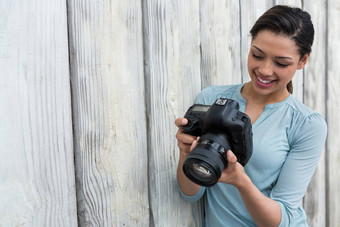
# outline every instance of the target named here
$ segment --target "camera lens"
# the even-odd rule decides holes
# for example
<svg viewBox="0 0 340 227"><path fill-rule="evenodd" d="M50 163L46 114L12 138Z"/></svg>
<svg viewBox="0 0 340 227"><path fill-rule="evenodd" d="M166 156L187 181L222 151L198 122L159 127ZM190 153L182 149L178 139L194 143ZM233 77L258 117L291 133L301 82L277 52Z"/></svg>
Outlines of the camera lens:
<svg viewBox="0 0 340 227"><path fill-rule="evenodd" d="M191 158L187 158L183 166L183 170L186 176L193 182L200 185L205 186L211 186L215 184L218 180L219 178L218 176L220 175L217 167L217 169L205 162L200 159L195 159L197 158L189 157ZM196 155L194 156L197 156L197 151L196 149Z"/></svg>
<svg viewBox="0 0 340 227"><path fill-rule="evenodd" d="M221 174L227 163L225 153L230 147L227 139L224 134L215 134L209 133L202 136L197 145L193 150L188 156L183 165L183 170L186 176L193 182L200 185L208 187L212 186L217 183L218 179L220 178Z"/></svg>
<svg viewBox="0 0 340 227"><path fill-rule="evenodd" d="M209 169L207 169L203 166L196 163L193 163L192 168L194 169L194 173L195 172L202 177L211 177L212 174L211 173Z"/></svg>

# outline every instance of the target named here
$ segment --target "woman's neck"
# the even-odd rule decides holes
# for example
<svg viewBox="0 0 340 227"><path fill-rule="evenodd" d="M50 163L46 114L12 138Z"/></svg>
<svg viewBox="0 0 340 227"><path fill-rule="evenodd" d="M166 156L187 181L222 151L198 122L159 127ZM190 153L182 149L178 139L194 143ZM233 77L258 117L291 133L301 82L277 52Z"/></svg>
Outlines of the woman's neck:
<svg viewBox="0 0 340 227"><path fill-rule="evenodd" d="M241 94L246 101L248 102L257 103L255 104L266 106L264 105L270 104L277 103L282 101L286 99L289 95L289 93L287 89L281 90L283 91L278 91L274 93L271 93L267 95L262 95L257 93L254 89L251 81L244 85L241 91Z"/></svg>

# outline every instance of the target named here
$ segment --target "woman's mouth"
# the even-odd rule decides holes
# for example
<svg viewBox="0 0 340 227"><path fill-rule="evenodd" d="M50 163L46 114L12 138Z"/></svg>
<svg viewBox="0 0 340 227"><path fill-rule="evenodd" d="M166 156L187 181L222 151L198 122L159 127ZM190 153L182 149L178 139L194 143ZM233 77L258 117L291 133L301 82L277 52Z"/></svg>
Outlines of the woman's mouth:
<svg viewBox="0 0 340 227"><path fill-rule="evenodd" d="M256 75L255 78L256 76L256 80L259 87L263 88L267 88L274 84L274 82L277 80L266 80L262 78L260 78L260 77Z"/></svg>
<svg viewBox="0 0 340 227"><path fill-rule="evenodd" d="M264 80L258 77L256 78L261 82L265 84L268 84L273 81L268 80Z"/></svg>

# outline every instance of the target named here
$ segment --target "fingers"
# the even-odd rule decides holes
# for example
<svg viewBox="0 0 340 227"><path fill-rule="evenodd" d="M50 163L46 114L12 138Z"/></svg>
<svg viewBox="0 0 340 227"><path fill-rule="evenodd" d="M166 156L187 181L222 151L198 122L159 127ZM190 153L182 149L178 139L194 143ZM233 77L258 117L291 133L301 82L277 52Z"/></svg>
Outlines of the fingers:
<svg viewBox="0 0 340 227"><path fill-rule="evenodd" d="M189 145L182 143L178 142L178 146L181 152L182 151L183 151L187 153L191 151L190 148L191 150L191 145Z"/></svg>
<svg viewBox="0 0 340 227"><path fill-rule="evenodd" d="M187 124L188 122L189 121L185 118L178 118L175 120L175 124L178 128L177 135L176 133L176 138L178 142L177 144L181 151L188 152L192 151L191 150L192 143L196 140L196 137L188 134L183 133L182 126Z"/></svg>
<svg viewBox="0 0 340 227"><path fill-rule="evenodd" d="M230 150L228 150L226 155L228 160L228 164L226 168L222 171L221 178L220 176L219 182L230 184L235 186L239 184L244 178L243 178L245 174L244 170L241 164L237 162L237 158L235 154Z"/></svg>
<svg viewBox="0 0 340 227"><path fill-rule="evenodd" d="M176 137L178 141L187 145L191 145L196 138L195 136L192 136L188 134L183 133L181 126L186 125L188 122L189 121L185 118L177 118L175 121L176 126L179 128L177 133L176 136Z"/></svg>
<svg viewBox="0 0 340 227"><path fill-rule="evenodd" d="M180 126L186 125L188 122L189 121L185 118L177 118L175 121L175 125L180 128L182 127Z"/></svg>
<svg viewBox="0 0 340 227"><path fill-rule="evenodd" d="M236 164L237 160L237 158L235 154L230 150L228 150L227 153L227 157L229 164Z"/></svg>
<svg viewBox="0 0 340 227"><path fill-rule="evenodd" d="M191 146L192 142L197 138L194 136L192 136L188 134L183 133L182 130L179 129L176 135L177 140L181 142L186 144L190 144Z"/></svg>
<svg viewBox="0 0 340 227"><path fill-rule="evenodd" d="M196 139L196 137L189 135L184 133L179 130L176 135L176 137L178 142L177 144L181 151L182 150L188 152L191 150L192 149L190 149L193 143Z"/></svg>
<svg viewBox="0 0 340 227"><path fill-rule="evenodd" d="M197 139L193 141L191 145L190 150L191 151L195 148L198 142L200 137L197 137Z"/></svg>

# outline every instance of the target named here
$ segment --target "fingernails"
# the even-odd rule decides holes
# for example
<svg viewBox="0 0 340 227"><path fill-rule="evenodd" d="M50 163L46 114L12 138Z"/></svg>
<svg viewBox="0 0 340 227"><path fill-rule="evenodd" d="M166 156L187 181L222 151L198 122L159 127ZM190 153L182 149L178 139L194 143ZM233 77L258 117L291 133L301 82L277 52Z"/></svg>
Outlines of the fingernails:
<svg viewBox="0 0 340 227"><path fill-rule="evenodd" d="M187 124L187 119L183 118L185 119L182 119L182 124L185 125Z"/></svg>
<svg viewBox="0 0 340 227"><path fill-rule="evenodd" d="M230 159L234 157L234 154L230 151L228 151L227 154L228 159Z"/></svg>
<svg viewBox="0 0 340 227"><path fill-rule="evenodd" d="M192 143L191 148L192 149L196 146L197 142L195 139Z"/></svg>

